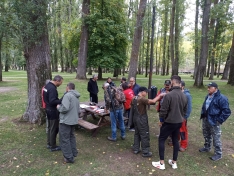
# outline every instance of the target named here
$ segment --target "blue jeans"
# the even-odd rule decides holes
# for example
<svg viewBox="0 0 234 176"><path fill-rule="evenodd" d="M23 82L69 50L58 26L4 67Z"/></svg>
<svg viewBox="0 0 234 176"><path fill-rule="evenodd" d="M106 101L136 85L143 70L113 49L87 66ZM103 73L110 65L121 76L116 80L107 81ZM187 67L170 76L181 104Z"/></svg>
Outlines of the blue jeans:
<svg viewBox="0 0 234 176"><path fill-rule="evenodd" d="M124 137L125 135L125 130L123 118L123 109L117 109L115 112L115 114L112 110L110 113L111 125L112 134L112 138L115 139L117 138L116 132L117 130L116 123L116 119L118 120L120 131L121 129L121 137ZM116 114L116 118L115 116Z"/></svg>

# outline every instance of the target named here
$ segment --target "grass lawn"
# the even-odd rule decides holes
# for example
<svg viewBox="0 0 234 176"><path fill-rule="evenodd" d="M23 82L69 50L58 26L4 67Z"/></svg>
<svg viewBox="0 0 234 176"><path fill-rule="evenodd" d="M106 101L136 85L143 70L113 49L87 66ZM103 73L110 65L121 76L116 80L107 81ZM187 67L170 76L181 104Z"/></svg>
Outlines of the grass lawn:
<svg viewBox="0 0 234 176"><path fill-rule="evenodd" d="M187 151L179 154L178 161L178 170L173 170L166 162L166 170L162 171L155 168L151 165L151 161L159 161L158 150L158 143L156 135L159 133L158 120L158 115L153 105L148 112L150 129L152 158L143 158L140 154L136 155L132 153L131 148L133 141L133 132L126 131L126 140L122 141L118 130L118 138L117 142L110 142L105 138L111 134L110 127L102 127L96 137L91 137L90 132L82 129L77 129L76 134L77 146L79 153L74 164L63 164L62 152L50 152L46 147L46 141L45 124L41 126L19 122L19 119L25 110L27 103L27 77L25 71L15 71L11 70L8 72L3 72L3 82L0 82L0 157L0 175L23 175L34 175L38 176L43 175L61 175L82 176L86 174L86 176L109 176L114 175L118 176L153 175L176 175L180 176L187 175L202 175L221 176L234 175L234 130L233 132L234 119L232 114L229 118L222 126L223 158L215 162L208 158L213 155L213 150L208 153L199 153L198 149L203 146L204 141L201 128L200 113L201 107L207 92L206 88L198 89L193 87L194 80L188 75L181 75L186 84L186 86L190 91L193 98L192 112L188 121L189 139L189 145ZM87 90L87 84L88 80L75 80L75 74L61 73L65 82L58 89L60 98L63 94L67 83L73 81L76 85L76 89L81 93L80 102L88 101L89 97ZM228 97L232 112L234 112L234 87L227 85L227 81L222 81L216 78L216 80L222 93ZM169 76L153 76L152 84L160 88L163 86L164 80L169 78ZM142 86L148 86L148 79L141 75L137 76L137 83ZM165 161L172 158L172 148L166 144L165 155ZM103 100L103 92L101 87L105 80L98 80L99 90L99 100ZM110 74L103 74L103 77L113 76ZM112 79L118 85L120 80ZM204 83L209 83L206 77ZM53 72L53 76L57 74Z"/></svg>

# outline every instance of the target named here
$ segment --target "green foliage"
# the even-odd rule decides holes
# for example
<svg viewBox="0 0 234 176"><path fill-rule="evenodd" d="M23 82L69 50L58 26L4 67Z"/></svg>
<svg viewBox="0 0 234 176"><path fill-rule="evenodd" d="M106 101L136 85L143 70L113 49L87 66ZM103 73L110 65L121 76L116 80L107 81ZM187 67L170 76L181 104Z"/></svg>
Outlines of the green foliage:
<svg viewBox="0 0 234 176"><path fill-rule="evenodd" d="M12 0L12 3L14 11L16 15L17 19L14 21L24 42L23 42L25 46L23 47L29 47L37 43L44 33L48 32L46 30L48 16L46 14L48 4L48 0L30 0L32 1L26 0Z"/></svg>
<svg viewBox="0 0 234 176"><path fill-rule="evenodd" d="M121 68L125 65L126 57L127 38L126 21L124 16L123 7L123 3L116 0L106 1L97 0L95 1L91 1L91 12L89 16L86 20L86 22L89 26L89 34L90 36L88 46L89 44L88 53L88 57L87 66L106 68Z"/></svg>

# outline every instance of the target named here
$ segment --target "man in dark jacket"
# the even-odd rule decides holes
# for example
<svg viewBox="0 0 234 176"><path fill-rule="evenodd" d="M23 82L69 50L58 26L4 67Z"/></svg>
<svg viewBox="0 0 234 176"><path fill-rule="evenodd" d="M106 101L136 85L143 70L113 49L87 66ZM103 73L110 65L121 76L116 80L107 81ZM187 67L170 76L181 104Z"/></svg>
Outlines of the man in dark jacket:
<svg viewBox="0 0 234 176"><path fill-rule="evenodd" d="M98 103L98 95L97 95L99 91L97 83L98 76L97 75L93 75L92 79L91 77L88 83L87 90L90 94L90 102Z"/></svg>
<svg viewBox="0 0 234 176"><path fill-rule="evenodd" d="M190 93L188 89L185 89L185 82L183 81L181 81L181 88L182 92L186 95L188 101L186 115L185 113L184 119L182 125L180 129L180 146L179 150L182 152L183 152L187 149L188 143L188 133L187 124L187 120L189 117L192 110L192 98Z"/></svg>
<svg viewBox="0 0 234 176"><path fill-rule="evenodd" d="M205 141L204 147L198 150L201 152L209 152L211 148L212 137L213 138L214 154L210 159L214 161L216 161L222 158L222 145L220 137L221 137L221 124L231 115L231 111L229 107L228 98L223 95L222 95L218 89L218 85L214 82L210 82L208 85L208 94L206 97L202 107L201 114L201 118L203 122L202 126L203 130L203 134Z"/></svg>
<svg viewBox="0 0 234 176"><path fill-rule="evenodd" d="M57 88L58 87L62 84L63 80L63 79L60 75L56 75L53 80L48 83L43 90L43 93L44 101L46 104L46 112L48 120L48 124L47 143L47 148L50 149L52 150L50 151L57 151L62 149L60 147L56 145L56 137L58 133L59 125L59 114L56 107L59 104L61 104L61 100L58 99L58 95Z"/></svg>
<svg viewBox="0 0 234 176"><path fill-rule="evenodd" d="M165 141L168 137L170 135L172 136L173 150L173 159L168 161L172 168L174 169L178 168L176 163L178 155L179 147L178 138L181 126L185 115L187 110L187 99L183 92L181 90L180 86L181 78L177 75L175 75L171 77L172 88L171 92L167 93L164 97L164 99L161 105L160 112L160 117L165 120L162 121L164 121L160 129L160 134L158 139L159 147L159 151L160 161L156 162L152 162L152 165L157 168L160 169L164 170L165 168L164 159Z"/></svg>

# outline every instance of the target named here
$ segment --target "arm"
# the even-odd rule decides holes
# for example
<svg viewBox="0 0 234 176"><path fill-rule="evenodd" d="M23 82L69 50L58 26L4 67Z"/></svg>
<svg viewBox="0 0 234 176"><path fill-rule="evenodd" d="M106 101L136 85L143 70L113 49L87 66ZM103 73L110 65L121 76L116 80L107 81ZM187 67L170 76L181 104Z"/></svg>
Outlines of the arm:
<svg viewBox="0 0 234 176"><path fill-rule="evenodd" d="M59 112L64 114L68 112L70 108L70 103L71 103L69 99L69 96L68 95L64 95L61 105L57 105L57 108Z"/></svg>
<svg viewBox="0 0 234 176"><path fill-rule="evenodd" d="M231 115L231 111L229 107L228 99L226 97L222 97L222 99L220 99L219 104L221 114L220 115L217 121L221 124L225 121L226 121L229 116Z"/></svg>
<svg viewBox="0 0 234 176"><path fill-rule="evenodd" d="M170 106L170 100L166 94L164 97L163 104L162 102L159 114L159 117L162 118L162 122L163 121L167 118Z"/></svg>
<svg viewBox="0 0 234 176"><path fill-rule="evenodd" d="M160 100L166 93L164 93L160 94L159 96L157 96L153 99L149 99L148 104L153 104Z"/></svg>
<svg viewBox="0 0 234 176"><path fill-rule="evenodd" d="M61 100L58 99L58 97L57 90L51 90L53 91L50 90L49 94L48 92L49 98L49 103L52 105L56 105L61 104Z"/></svg>

